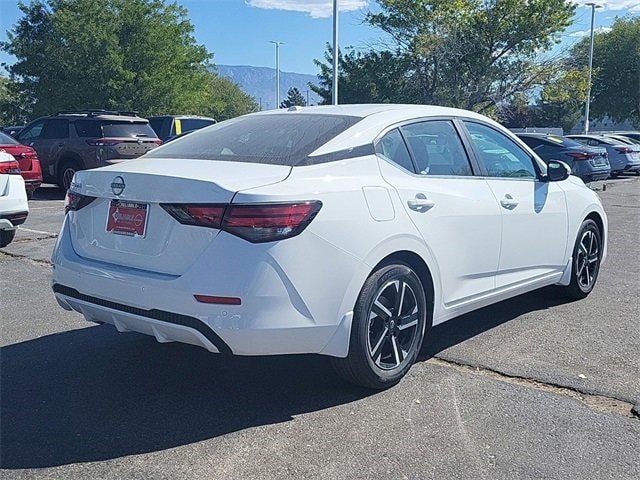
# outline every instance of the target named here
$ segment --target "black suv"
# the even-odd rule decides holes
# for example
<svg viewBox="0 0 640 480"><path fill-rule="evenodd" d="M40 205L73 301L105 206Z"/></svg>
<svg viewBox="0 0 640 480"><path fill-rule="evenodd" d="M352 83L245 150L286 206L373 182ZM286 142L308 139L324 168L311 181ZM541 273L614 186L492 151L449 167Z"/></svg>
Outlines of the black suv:
<svg viewBox="0 0 640 480"><path fill-rule="evenodd" d="M215 119L207 117L183 115L168 115L162 116L149 117L149 121L152 127L162 141L166 141L180 135L209 126L216 123Z"/></svg>
<svg viewBox="0 0 640 480"><path fill-rule="evenodd" d="M50 116L37 119L27 125L16 135L16 139L22 144L31 146L36 150L41 164L44 181L56 183L67 190L76 171L103 166L138 157L158 146L161 142L147 120L137 116L137 112L129 112L98 110L84 110L82 111L63 111Z"/></svg>

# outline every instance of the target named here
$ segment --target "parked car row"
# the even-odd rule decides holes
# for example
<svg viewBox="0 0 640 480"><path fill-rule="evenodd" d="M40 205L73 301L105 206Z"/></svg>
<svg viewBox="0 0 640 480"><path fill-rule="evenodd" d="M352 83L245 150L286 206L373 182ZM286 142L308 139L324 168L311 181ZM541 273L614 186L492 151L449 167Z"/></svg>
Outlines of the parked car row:
<svg viewBox="0 0 640 480"><path fill-rule="evenodd" d="M29 210L24 180L20 174L20 165L13 155L6 152L0 151L0 248L7 246L14 238L17 227L25 222L28 215Z"/></svg>
<svg viewBox="0 0 640 480"><path fill-rule="evenodd" d="M574 135L562 136L550 134L532 133L517 133L518 137L530 147L546 162L553 160L562 160L570 166L573 174L579 177L586 183L618 176L623 173L634 173L640 176L640 140L636 142L633 138L620 134L580 135Z"/></svg>
<svg viewBox="0 0 640 480"><path fill-rule="evenodd" d="M24 127L7 127L0 134L0 148L14 155L19 161L27 187L29 198L42 181L56 183L64 189L68 189L76 171L104 166L138 157L161 144L164 140L216 123L213 118L190 116L164 116L147 119L139 117L137 112L94 110L62 111L52 115L36 119Z"/></svg>

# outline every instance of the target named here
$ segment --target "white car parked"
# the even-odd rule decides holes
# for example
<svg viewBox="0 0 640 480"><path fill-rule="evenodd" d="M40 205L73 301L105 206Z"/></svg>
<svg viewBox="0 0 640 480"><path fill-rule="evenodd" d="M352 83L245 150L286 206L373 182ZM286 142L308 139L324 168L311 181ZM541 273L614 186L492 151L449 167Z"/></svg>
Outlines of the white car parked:
<svg viewBox="0 0 640 480"><path fill-rule="evenodd" d="M414 362L431 326L473 310L554 283L575 299L587 296L593 288L606 253L607 218L597 195L560 162L544 163L520 140L495 122L473 112L430 106L392 105L349 105L301 108L255 113L205 128L152 151L140 159L76 174L67 198L67 214L53 254L53 289L60 306L80 312L90 321L113 324L120 332L135 331L154 336L160 342L182 342L229 354L246 355L313 353L331 356L338 372L356 384L382 389L398 382Z"/></svg>
<svg viewBox="0 0 640 480"><path fill-rule="evenodd" d="M19 164L13 156L3 151L0 151L0 248L5 247L13 241L17 227L25 222L29 211L27 197L24 180L20 174Z"/></svg>

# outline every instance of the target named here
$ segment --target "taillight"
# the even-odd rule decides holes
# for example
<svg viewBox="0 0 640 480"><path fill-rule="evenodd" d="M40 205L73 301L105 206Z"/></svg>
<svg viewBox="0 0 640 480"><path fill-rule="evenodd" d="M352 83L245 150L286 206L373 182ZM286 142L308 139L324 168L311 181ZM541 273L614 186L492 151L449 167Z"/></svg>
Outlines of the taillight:
<svg viewBox="0 0 640 480"><path fill-rule="evenodd" d="M305 201L292 203L244 204L237 205L209 204L165 204L161 205L172 217L183 224L221 229L253 243L261 243L275 241L293 237L301 233L313 219L323 205L320 201Z"/></svg>
<svg viewBox="0 0 640 480"><path fill-rule="evenodd" d="M588 160L594 158L594 155L589 153L583 152L568 152L567 154L576 160Z"/></svg>
<svg viewBox="0 0 640 480"><path fill-rule="evenodd" d="M21 171L20 167L18 162L14 160L6 162L0 162L0 174L15 174L19 175Z"/></svg>
<svg viewBox="0 0 640 480"><path fill-rule="evenodd" d="M622 154L628 154L633 153L636 151L632 148L628 147L614 147L616 151L617 151Z"/></svg>
<svg viewBox="0 0 640 480"><path fill-rule="evenodd" d="M153 143L157 145L161 145L163 142L162 140L158 138L159 139L155 139L154 138Z"/></svg>
<svg viewBox="0 0 640 480"><path fill-rule="evenodd" d="M309 201L296 203L248 205L230 205L223 219L223 230L240 237L253 243L259 243L280 240L295 236L302 232L313 219L323 204L319 201Z"/></svg>
<svg viewBox="0 0 640 480"><path fill-rule="evenodd" d="M77 211L83 208L93 202L97 197L88 196L77 193L71 191L67 191L65 198L64 209L65 207L65 214L70 211Z"/></svg>
<svg viewBox="0 0 640 480"><path fill-rule="evenodd" d="M174 219L183 224L216 228L220 228L226 205L214 204L160 204Z"/></svg>
<svg viewBox="0 0 640 480"><path fill-rule="evenodd" d="M86 143L91 146L113 146L118 144L122 141L118 139L103 138L99 138L97 139L90 139L86 140Z"/></svg>

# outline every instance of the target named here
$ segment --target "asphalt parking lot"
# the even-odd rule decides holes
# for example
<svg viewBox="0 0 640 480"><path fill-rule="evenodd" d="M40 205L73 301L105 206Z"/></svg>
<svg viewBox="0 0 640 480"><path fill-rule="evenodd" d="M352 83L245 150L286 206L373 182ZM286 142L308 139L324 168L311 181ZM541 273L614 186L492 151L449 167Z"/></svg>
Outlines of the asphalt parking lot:
<svg viewBox="0 0 640 480"><path fill-rule="evenodd" d="M57 479L296 478L492 479L555 478L640 479L640 257L637 250L640 233L640 177L630 177L597 185L609 217L609 254L594 292L584 301L568 303L549 288L506 301L435 327L420 359L399 385L385 392L364 391L339 381L324 358L311 356L251 358L216 356L194 346L158 343L152 338L86 322L78 314L59 309L50 289L50 254L63 217L63 191L52 187L41 188L30 203L32 213L13 244L0 251L0 408L0 456L3 479L53 478Z"/></svg>

